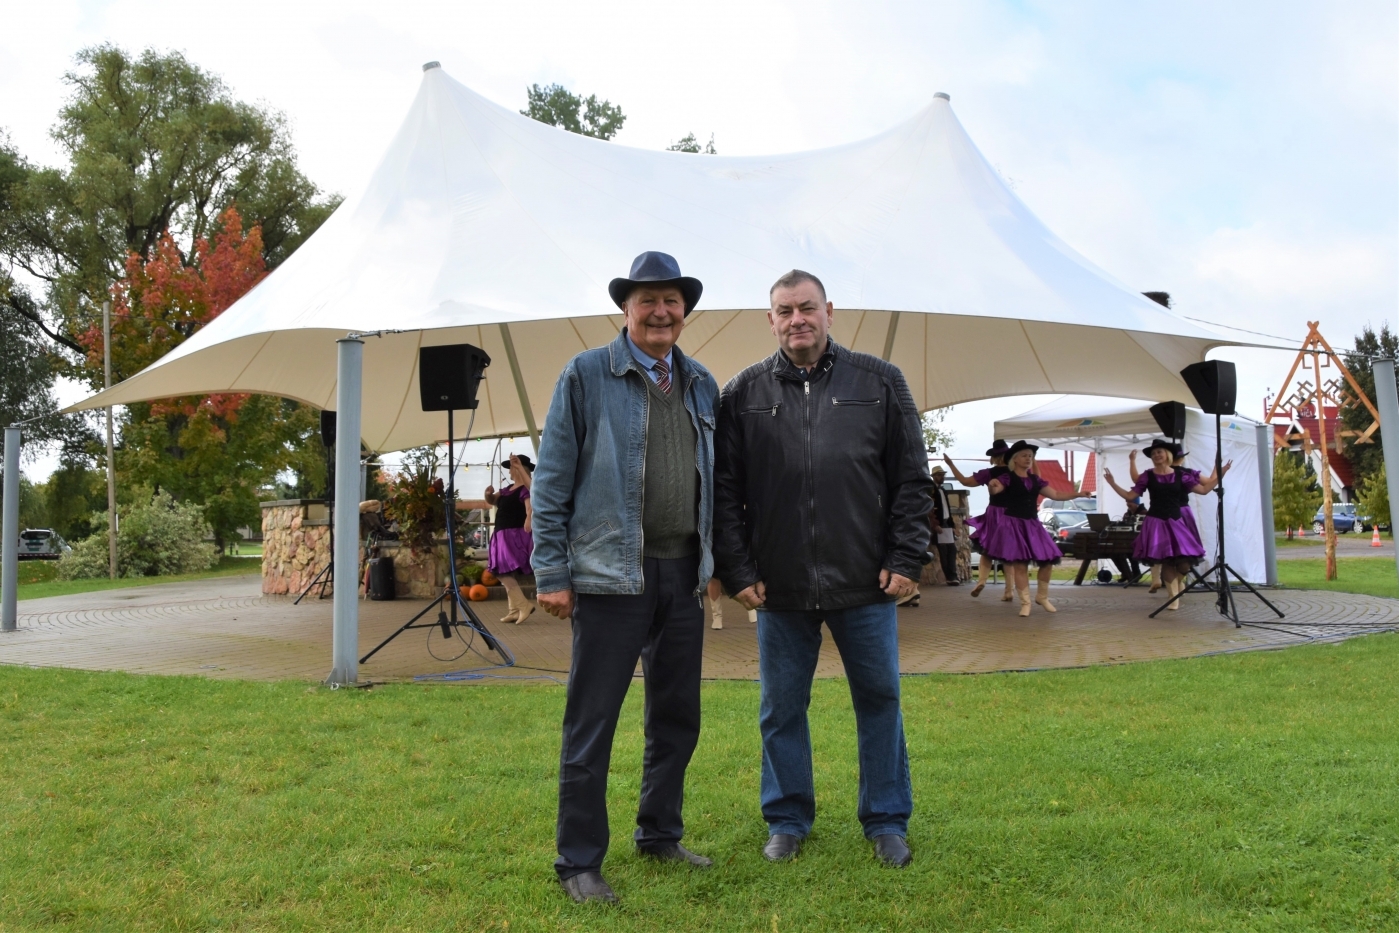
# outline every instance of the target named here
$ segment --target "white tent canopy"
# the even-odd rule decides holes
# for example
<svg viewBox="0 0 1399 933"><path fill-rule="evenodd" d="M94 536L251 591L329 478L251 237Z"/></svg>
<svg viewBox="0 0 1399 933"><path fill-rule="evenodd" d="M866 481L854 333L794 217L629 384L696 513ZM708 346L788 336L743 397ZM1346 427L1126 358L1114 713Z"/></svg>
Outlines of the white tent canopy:
<svg viewBox="0 0 1399 933"><path fill-rule="evenodd" d="M1009 440L1023 439L1047 448L1096 451L1099 511L1118 517L1125 511L1125 501L1103 482L1102 472L1109 469L1120 486L1130 488L1129 457L1131 449L1140 450L1162 434L1148 408L1155 403L1128 399L1080 398L1065 397L994 424L994 437ZM1221 418L1223 459L1234 463L1225 480L1226 555L1230 565L1250 582L1266 580L1262 498L1255 421L1236 415ZM1186 410L1186 466L1209 474L1214 468L1216 442L1214 417L1189 406ZM1206 549L1207 563L1213 563L1218 524L1215 495L1193 496L1191 502ZM1150 469L1150 460L1138 457L1138 469Z"/></svg>
<svg viewBox="0 0 1399 933"><path fill-rule="evenodd" d="M1184 320L1109 277L1056 237L1010 191L972 143L942 94L905 123L863 142L794 155L736 158L638 150L561 131L495 105L454 80L431 64L406 119L365 188L354 195L280 268L191 339L137 375L73 408L87 408L189 394L236 392L272 393L328 409L336 407L336 339L350 332L389 331L364 346L363 440L372 451L401 449L445 438L445 418L419 410L415 355L419 345L471 342L493 356L472 435L509 436L542 424L555 377L572 354L613 339L621 320L605 289L643 249L666 250L706 286L680 344L723 381L775 348L764 317L769 285L788 268L804 268L822 277L837 308L834 336L847 346L888 357L906 373L920 410L993 396L1060 392L1168 398L1185 394L1177 371L1231 340Z"/></svg>

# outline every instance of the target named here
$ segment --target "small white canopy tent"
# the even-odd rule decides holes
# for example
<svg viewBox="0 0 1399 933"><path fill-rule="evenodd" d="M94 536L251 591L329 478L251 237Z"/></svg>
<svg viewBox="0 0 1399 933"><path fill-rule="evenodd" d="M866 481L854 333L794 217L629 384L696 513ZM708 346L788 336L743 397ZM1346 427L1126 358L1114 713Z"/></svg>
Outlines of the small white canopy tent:
<svg viewBox="0 0 1399 933"><path fill-rule="evenodd" d="M401 449L445 438L443 416L419 411L416 360L419 345L471 342L492 355L473 436L520 435L541 424L556 377L571 355L614 338L621 320L605 289L645 249L669 251L706 289L680 343L723 382L776 347L763 315L771 282L794 266L820 275L837 310L834 336L847 346L889 358L905 372L920 410L986 397L1052 392L1167 397L1185 394L1178 370L1231 340L1188 322L1109 277L1049 231L1004 184L964 131L944 94L906 122L871 139L825 150L781 156L735 158L633 149L549 127L481 98L430 62L408 116L364 190L351 196L287 262L210 324L152 366L75 409L205 392L263 392L336 408L336 339L350 332L392 331L364 346L363 440L375 452Z"/></svg>
<svg viewBox="0 0 1399 933"><path fill-rule="evenodd" d="M1130 488L1129 451L1143 448L1162 434L1149 410L1154 403L1139 400L1065 397L994 424L994 436L1012 442L1020 438L1047 448L1095 451L1097 455L1098 511L1117 517L1125 511L1125 501L1102 480L1103 470L1110 470L1119 485ZM1238 415L1222 417L1222 445L1224 462L1234 461L1225 481L1226 558L1231 566L1249 582L1265 582L1267 570L1263 529L1265 513L1271 523L1271 504L1262 501L1256 422ZM1186 465L1207 474L1213 469L1216 448L1214 416L1187 406L1184 445L1187 452ZM1217 530L1216 496L1212 494L1206 497L1192 496L1192 505L1206 549L1206 564L1213 562ZM1150 469L1150 460L1138 457L1138 469Z"/></svg>
<svg viewBox="0 0 1399 933"><path fill-rule="evenodd" d="M273 394L337 410L340 437L360 436L371 451L392 451L445 439L445 418L418 410L417 348L428 344L474 343L493 356L472 436L536 435L558 374L571 355L613 339L621 321L605 287L644 249L668 251L707 287L680 343L722 382L775 348L764 317L770 283L792 267L819 274L838 310L834 335L844 345L888 358L905 372L920 410L995 396L1062 392L1166 398L1186 393L1178 371L1215 347L1239 343L1174 315L1104 273L1049 231L1008 188L966 135L943 93L906 122L868 140L814 152L737 158L639 150L567 133L492 103L452 79L435 62L426 65L418 95L373 176L281 267L202 330L149 368L69 410L192 394L242 392ZM336 577L355 580L356 449L345 443L337 448ZM357 604L352 586L336 590L332 681L356 679ZM380 333L362 344L340 340L349 332Z"/></svg>

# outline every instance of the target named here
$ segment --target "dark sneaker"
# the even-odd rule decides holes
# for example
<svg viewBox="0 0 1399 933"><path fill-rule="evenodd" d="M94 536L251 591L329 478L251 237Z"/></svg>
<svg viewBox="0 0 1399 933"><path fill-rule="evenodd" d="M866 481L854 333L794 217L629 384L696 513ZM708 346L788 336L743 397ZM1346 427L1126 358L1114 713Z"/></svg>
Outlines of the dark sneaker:
<svg viewBox="0 0 1399 933"><path fill-rule="evenodd" d="M640 855L662 861L682 862L696 867L707 868L712 866L712 860L689 851L678 843L658 849L646 849L638 847L637 851Z"/></svg>
<svg viewBox="0 0 1399 933"><path fill-rule="evenodd" d="M801 838L795 835L778 833L772 835L763 849L763 855L767 860L775 862L791 859L797 855L801 847Z"/></svg>
<svg viewBox="0 0 1399 933"><path fill-rule="evenodd" d="M885 864L891 867L900 868L906 867L912 860L912 854L903 836L891 833L877 836L873 838L873 846L876 857Z"/></svg>

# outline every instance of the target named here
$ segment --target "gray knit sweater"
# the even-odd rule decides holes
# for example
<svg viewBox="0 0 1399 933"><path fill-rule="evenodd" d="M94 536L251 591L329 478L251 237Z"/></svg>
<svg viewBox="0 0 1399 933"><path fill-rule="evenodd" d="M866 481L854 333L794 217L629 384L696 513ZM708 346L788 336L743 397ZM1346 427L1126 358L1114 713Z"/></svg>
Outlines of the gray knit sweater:
<svg viewBox="0 0 1399 933"><path fill-rule="evenodd" d="M669 394L662 392L650 378L644 377L649 393L649 411L644 472L643 528L644 542L643 555L650 558L673 559L692 555L699 550L697 523L698 492L697 439L691 417L684 404L682 386L676 382Z"/></svg>

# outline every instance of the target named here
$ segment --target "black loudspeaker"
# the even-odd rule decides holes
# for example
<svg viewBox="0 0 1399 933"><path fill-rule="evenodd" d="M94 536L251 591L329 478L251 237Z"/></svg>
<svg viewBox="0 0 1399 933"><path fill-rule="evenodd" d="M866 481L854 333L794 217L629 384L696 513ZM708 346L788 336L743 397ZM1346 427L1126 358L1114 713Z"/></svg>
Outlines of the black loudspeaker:
<svg viewBox="0 0 1399 933"><path fill-rule="evenodd" d="M323 446L329 448L334 446L336 438L336 412L331 410L321 410L320 415L320 432Z"/></svg>
<svg viewBox="0 0 1399 933"><path fill-rule="evenodd" d="M1179 440L1183 438L1186 427L1186 407L1184 403L1175 401L1166 401L1152 406L1149 410L1164 435L1174 440Z"/></svg>
<svg viewBox="0 0 1399 933"><path fill-rule="evenodd" d="M369 574L369 590L368 595L371 600L392 600L396 597L394 570L393 562L389 558L380 557L367 560Z"/></svg>
<svg viewBox="0 0 1399 933"><path fill-rule="evenodd" d="M485 369L490 363L490 357L481 349L468 343L419 348L419 372L421 407L425 411L450 411L474 409L478 406L477 390Z"/></svg>
<svg viewBox="0 0 1399 933"><path fill-rule="evenodd" d="M1204 412L1211 414L1235 415L1237 381L1235 364L1227 361L1212 360L1190 365L1181 370L1180 374Z"/></svg>

